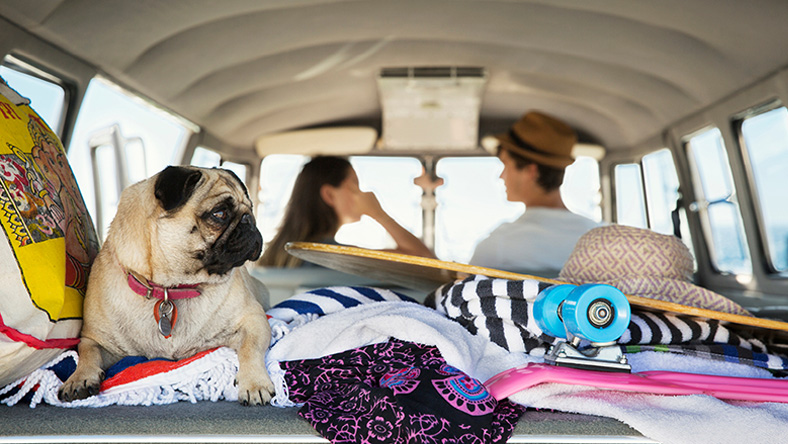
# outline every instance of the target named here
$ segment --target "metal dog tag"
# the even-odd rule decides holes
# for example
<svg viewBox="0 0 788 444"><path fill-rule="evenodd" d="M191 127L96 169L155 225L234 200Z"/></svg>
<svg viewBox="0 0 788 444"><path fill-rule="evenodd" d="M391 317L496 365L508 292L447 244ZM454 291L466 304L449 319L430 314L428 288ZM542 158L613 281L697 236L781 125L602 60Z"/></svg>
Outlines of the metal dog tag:
<svg viewBox="0 0 788 444"><path fill-rule="evenodd" d="M166 338L170 337L172 332L172 328L175 320L174 315L175 310L174 303L168 300L164 300L157 303L154 308L154 315L157 319L159 332Z"/></svg>
<svg viewBox="0 0 788 444"><path fill-rule="evenodd" d="M158 323L158 327L161 334L166 337L171 335L172 327L171 322L169 318L165 316L162 316L159 321Z"/></svg>

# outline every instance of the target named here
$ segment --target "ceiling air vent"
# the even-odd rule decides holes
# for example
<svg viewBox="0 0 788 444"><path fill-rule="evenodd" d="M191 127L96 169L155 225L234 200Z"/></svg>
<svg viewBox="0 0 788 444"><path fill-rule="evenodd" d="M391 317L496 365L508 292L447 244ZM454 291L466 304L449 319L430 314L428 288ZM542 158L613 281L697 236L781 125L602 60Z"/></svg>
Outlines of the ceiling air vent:
<svg viewBox="0 0 788 444"><path fill-rule="evenodd" d="M393 150L467 150L479 148L478 133L480 106L487 77L485 68L475 67L407 67L403 68L383 68L378 78L378 87L382 110L382 149Z"/></svg>

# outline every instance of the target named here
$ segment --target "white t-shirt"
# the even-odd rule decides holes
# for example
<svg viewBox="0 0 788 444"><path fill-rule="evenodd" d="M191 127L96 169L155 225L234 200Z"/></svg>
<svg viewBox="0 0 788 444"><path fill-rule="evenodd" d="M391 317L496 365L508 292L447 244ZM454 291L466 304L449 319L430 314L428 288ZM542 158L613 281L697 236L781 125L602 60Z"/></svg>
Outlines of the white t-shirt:
<svg viewBox="0 0 788 444"><path fill-rule="evenodd" d="M559 271L567 260L579 238L585 233L601 224L585 217L573 213L567 210L542 207L527 208L525 213L515 221L503 224L491 232L489 236L478 244L469 264L514 272Z"/></svg>

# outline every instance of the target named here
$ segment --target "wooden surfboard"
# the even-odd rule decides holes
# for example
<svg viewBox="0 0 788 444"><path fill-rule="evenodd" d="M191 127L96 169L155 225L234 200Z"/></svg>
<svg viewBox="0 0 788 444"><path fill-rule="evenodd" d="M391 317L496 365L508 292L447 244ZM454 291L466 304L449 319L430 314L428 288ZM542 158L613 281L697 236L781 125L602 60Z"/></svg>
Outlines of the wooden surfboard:
<svg viewBox="0 0 788 444"><path fill-rule="evenodd" d="M567 283L558 280L459 263L402 254L347 246L302 242L287 243L285 248L289 253L301 259L329 268L374 279L418 291L431 292L444 284L473 275L477 275L514 280L524 280L528 279L557 284ZM633 307L648 310L666 312L722 321L742 326L760 328L788 332L788 323L775 320L727 313L631 295L626 296Z"/></svg>

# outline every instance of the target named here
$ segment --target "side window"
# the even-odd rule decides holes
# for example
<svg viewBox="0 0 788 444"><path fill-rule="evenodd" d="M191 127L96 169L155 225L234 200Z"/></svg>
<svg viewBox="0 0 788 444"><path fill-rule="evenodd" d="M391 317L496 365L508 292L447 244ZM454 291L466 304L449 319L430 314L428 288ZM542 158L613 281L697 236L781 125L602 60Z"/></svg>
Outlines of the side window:
<svg viewBox="0 0 788 444"><path fill-rule="evenodd" d="M721 134L717 128L712 128L690 137L686 144L695 189L698 201L693 205L699 212L707 239L713 264L718 271L736 273L751 273L751 263L744 236L742 219L735 193L730 166Z"/></svg>
<svg viewBox="0 0 788 444"><path fill-rule="evenodd" d="M567 167L563 183L560 189L562 198L567 208L571 211L596 221L602 221L600 174L598 161L592 157L584 156L578 156L573 164Z"/></svg>
<svg viewBox="0 0 788 444"><path fill-rule="evenodd" d="M229 170L235 173L240 180L246 184L247 180L247 172L248 168L246 164L233 162L229 161L223 161L220 166L221 168Z"/></svg>
<svg viewBox="0 0 788 444"><path fill-rule="evenodd" d="M135 181L149 177L169 165L178 163L185 143L189 136L196 128L187 122L150 105L139 98L100 78L94 78L90 83L83 101L68 151L68 158L78 182L86 204L94 220L99 236L103 239L107 228L115 213L121 190Z"/></svg>
<svg viewBox="0 0 788 444"><path fill-rule="evenodd" d="M246 185L247 179L247 174L248 166L245 164L223 160L220 154L214 151L204 147L196 147L191 159L190 164L194 166L210 168L217 167L233 171Z"/></svg>
<svg viewBox="0 0 788 444"><path fill-rule="evenodd" d="M18 62L13 58L7 56L0 68L0 75L10 87L31 101L31 106L47 124L52 130L62 136L61 128L65 110L66 92L62 85L46 79L43 73Z"/></svg>
<svg viewBox="0 0 788 444"><path fill-rule="evenodd" d="M619 164L614 167L616 220L617 223L642 228L647 228L646 211L641 168L638 163L628 163L624 164Z"/></svg>
<svg viewBox="0 0 788 444"><path fill-rule="evenodd" d="M670 150L663 148L643 156L639 163L618 164L615 168L616 201L617 223L650 229L661 234L675 235L674 218L679 218L680 236L685 245L692 251L693 247L685 210L681 207L677 208L679 197L679 182L676 167Z"/></svg>
<svg viewBox="0 0 788 444"><path fill-rule="evenodd" d="M785 204L785 192L788 188L788 118L788 110L783 106L746 118L741 123L740 130L749 160L751 180L757 199L755 200L770 264L773 270L780 272L788 270L788 211Z"/></svg>
<svg viewBox="0 0 788 444"><path fill-rule="evenodd" d="M220 166L221 162L221 155L214 151L207 148L201 147L196 147L191 159L190 164L195 166L208 168Z"/></svg>
<svg viewBox="0 0 788 444"><path fill-rule="evenodd" d="M674 234L673 216L679 196L679 182L673 157L668 149L662 149L646 155L642 159L642 167L644 178L649 225L652 230L663 234ZM686 228L686 223L680 225Z"/></svg>
<svg viewBox="0 0 788 444"><path fill-rule="evenodd" d="M271 241L278 231L297 176L305 163L310 159L306 156L289 154L273 154L263 158L260 170L257 215L257 223L265 242Z"/></svg>

